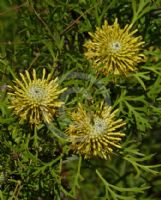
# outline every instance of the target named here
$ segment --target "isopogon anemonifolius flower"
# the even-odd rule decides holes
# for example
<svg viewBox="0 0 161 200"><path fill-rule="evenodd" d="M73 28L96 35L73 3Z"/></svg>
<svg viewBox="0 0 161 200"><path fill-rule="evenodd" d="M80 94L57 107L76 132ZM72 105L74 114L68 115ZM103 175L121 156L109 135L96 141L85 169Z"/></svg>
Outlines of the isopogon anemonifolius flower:
<svg viewBox="0 0 161 200"><path fill-rule="evenodd" d="M119 110L112 111L112 107L107 105L105 107L102 102L101 105L98 106L97 111L93 112L87 112L83 107L81 104L79 104L77 110L71 113L71 116L72 122L66 130L66 134L69 136L69 140L71 143L71 149L75 152L73 153L79 154L85 157L86 158L90 158L94 156L97 156L106 159L109 157L115 148L121 148L120 144L119 144L122 138L122 137L126 135L118 130L118 129L124 125L126 125L125 124L122 119L119 119L115 120L115 116L118 111Z"/></svg>
<svg viewBox="0 0 161 200"><path fill-rule="evenodd" d="M62 102L58 99L61 93L63 93L66 89L67 88L61 89L59 88L58 79L59 78L54 78L56 79L52 80L52 75L53 74L49 73L46 78L46 71L44 68L43 71L42 78L37 78L35 69L33 69L32 75L31 77L29 73L26 69L25 74L20 73L21 79L22 80L16 79L14 81L14 85L12 86L8 86L10 91L8 93L10 97L10 104L12 104L8 107L12 108L14 114L15 114L20 117L21 120L27 120L30 124L35 125L37 125L43 122L50 123L52 119L53 116L58 108L62 106L63 102Z"/></svg>
<svg viewBox="0 0 161 200"><path fill-rule="evenodd" d="M96 70L97 72L101 72L105 75L111 74L126 75L131 71L136 71L137 69L137 64L145 60L145 56L141 53L140 54L141 48L144 43L141 36L135 37L134 34L138 31L136 30L132 30L132 24L128 25L126 25L123 29L119 27L118 21L116 18L115 21L113 25L109 25L107 21L105 21L103 26L102 27L102 28L97 27L95 32L93 33L90 32L91 39L85 42L84 47L86 48L85 57L89 60L91 61L92 65Z"/></svg>

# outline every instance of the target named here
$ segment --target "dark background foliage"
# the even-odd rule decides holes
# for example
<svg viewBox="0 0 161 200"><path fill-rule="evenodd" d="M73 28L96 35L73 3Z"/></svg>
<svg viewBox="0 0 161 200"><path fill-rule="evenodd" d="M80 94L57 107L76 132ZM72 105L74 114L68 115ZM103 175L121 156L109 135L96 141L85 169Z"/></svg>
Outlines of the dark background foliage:
<svg viewBox="0 0 161 200"><path fill-rule="evenodd" d="M75 199L79 200L98 199L119 200L123 199L152 200L161 200L161 176L159 163L161 163L161 151L160 147L161 139L161 53L160 45L161 41L161 0L152 1L148 0L80 0L76 1L70 0L46 0L42 1L34 0L0 0L0 7L0 199L44 200ZM119 110L118 116L124 119L127 125L124 129L126 136L122 144L122 150L117 152L107 161L95 158L86 160L72 153L64 137L64 129L71 123L67 113L77 107L77 102L83 102L90 110L103 99ZM97 76L83 54L85 50L83 44L89 37L88 32L94 32L96 27L100 27L106 18L111 25L117 16L121 28L133 22L138 31L137 35L141 35L145 43L143 51L147 58L145 63L141 63L138 67L138 72L130 74L126 77L117 77L114 82L112 77ZM32 71L34 67L41 78L42 68L46 68L47 72L53 72L53 78L58 76L61 87L68 87L67 92L60 97L65 103L65 108L60 109L57 116L50 125L40 125L36 136L33 129L26 123L20 125L18 117L12 115L12 111L8 108L9 102L7 94L7 85L13 84L13 80L26 70Z"/></svg>

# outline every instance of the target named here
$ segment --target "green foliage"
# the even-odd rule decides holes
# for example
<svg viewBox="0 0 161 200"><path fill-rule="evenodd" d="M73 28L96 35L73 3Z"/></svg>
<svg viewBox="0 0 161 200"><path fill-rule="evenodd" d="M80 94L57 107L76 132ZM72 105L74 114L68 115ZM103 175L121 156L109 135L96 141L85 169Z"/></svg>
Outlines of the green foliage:
<svg viewBox="0 0 161 200"><path fill-rule="evenodd" d="M150 187L141 186L139 189L138 187L134 188L130 187L132 188L124 188L113 185L107 182L102 176L98 170L96 170L96 172L99 177L102 181L104 183L105 187L106 194L105 195L106 199L112 199L117 200L121 199L126 200L126 199L131 200L136 199L135 196L131 195L128 194L128 192L137 193L143 193L144 191L145 190L149 188ZM122 192L123 193L127 194L126 195L127 196L123 196ZM122 193L120 195L117 193Z"/></svg>
<svg viewBox="0 0 161 200"><path fill-rule="evenodd" d="M160 147L161 137L161 48L160 20L161 12L161 1L139 0L81 0L77 1L65 0L46 0L42 1L26 0L0 0L0 7L0 108L0 200L15 200L19 199L26 200L55 200L78 199L87 200L91 199L110 200L161 200L161 176L160 169L161 151ZM76 108L78 103L84 103L88 109L94 109L102 100L118 109L118 117L123 118L126 123L123 131L127 135L121 144L122 149L114 153L108 161L94 158L90 160L85 160L81 157L73 154L69 147L69 143L64 132L70 121L68 113ZM144 50L146 61L137 66L138 71L130 74L126 77L118 77L98 75L84 57L84 43L89 37L88 32L94 32L96 27L100 27L106 18L111 25L117 16L121 27L131 23L138 29L137 35L141 35L145 41ZM19 123L18 117L14 116L9 108L9 101L7 93L7 85L11 85L13 80L26 70L32 71L32 67L36 69L37 73L41 75L42 68L46 68L47 72L53 72L53 78L58 76L60 85L69 89L59 98L66 103L58 112L51 124L42 124L35 129L26 123Z"/></svg>

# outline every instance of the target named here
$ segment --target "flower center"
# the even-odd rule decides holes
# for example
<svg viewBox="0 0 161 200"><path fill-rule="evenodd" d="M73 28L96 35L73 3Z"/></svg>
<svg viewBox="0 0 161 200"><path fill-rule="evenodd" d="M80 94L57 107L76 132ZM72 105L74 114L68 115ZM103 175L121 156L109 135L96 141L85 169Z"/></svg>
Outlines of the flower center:
<svg viewBox="0 0 161 200"><path fill-rule="evenodd" d="M116 42L112 42L110 45L110 50L111 48L112 52L116 52L120 50L121 48L121 43L117 41Z"/></svg>
<svg viewBox="0 0 161 200"><path fill-rule="evenodd" d="M28 93L28 95L33 101L40 102L45 98L46 98L47 94L45 89L43 87L36 85L34 85L30 87Z"/></svg>
<svg viewBox="0 0 161 200"><path fill-rule="evenodd" d="M105 130L107 127L107 123L102 119L98 117L94 119L93 129L93 133L91 134L99 135L97 134L102 134Z"/></svg>

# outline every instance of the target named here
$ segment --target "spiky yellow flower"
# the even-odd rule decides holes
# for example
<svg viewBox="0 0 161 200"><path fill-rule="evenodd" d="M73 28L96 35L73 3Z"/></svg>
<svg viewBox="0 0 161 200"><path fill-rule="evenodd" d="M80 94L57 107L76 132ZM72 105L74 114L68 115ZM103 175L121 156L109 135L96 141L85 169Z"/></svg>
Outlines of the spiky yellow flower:
<svg viewBox="0 0 161 200"><path fill-rule="evenodd" d="M25 120L29 121L30 124L37 125L41 123L41 122L45 122L47 123L51 122L52 118L56 111L56 109L62 106L63 102L59 101L58 98L60 94L66 90L66 88L62 89L59 89L58 80L56 77L53 81L51 72L45 79L46 73L45 69L43 69L43 71L42 78L40 79L36 77L36 72L33 68L32 79L28 71L26 70L24 76L21 72L20 75L22 80L15 79L14 83L16 84L12 86L9 86L10 92L8 93L11 97L10 101L11 105L10 108L12 108L14 113L14 114L18 115L21 119L21 120Z"/></svg>
<svg viewBox="0 0 161 200"><path fill-rule="evenodd" d="M118 131L118 128L122 127L125 124L122 119L114 120L115 116L118 111L119 110L112 111L112 110L111 106L104 106L102 102L95 112L89 112L85 111L81 104L78 105L78 110L74 112L71 113L71 116L73 123L69 125L69 126L66 130L67 135L69 135L69 139L71 142L71 147L75 153L82 155L86 158L90 158L94 156L97 156L102 158L107 159L113 151L114 148L121 148L120 144L119 143L121 139L125 134Z"/></svg>
<svg viewBox="0 0 161 200"><path fill-rule="evenodd" d="M95 33L89 33L91 37L91 39L87 41L84 45L85 46L87 50L85 53L85 57L92 62L92 66L96 69L97 72L101 72L105 75L111 74L126 75L131 71L135 71L137 70L136 66L139 62L144 61L144 55L140 53L141 47L144 43L145 42L141 41L141 36L135 37L134 35L137 31L138 30L131 31L132 25L126 25L122 30L118 24L118 20L116 19L113 25L109 25L107 21L106 20L104 24L101 29L97 27Z"/></svg>

